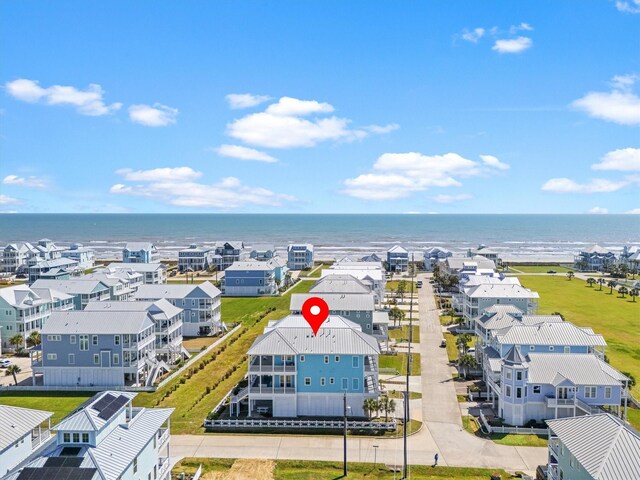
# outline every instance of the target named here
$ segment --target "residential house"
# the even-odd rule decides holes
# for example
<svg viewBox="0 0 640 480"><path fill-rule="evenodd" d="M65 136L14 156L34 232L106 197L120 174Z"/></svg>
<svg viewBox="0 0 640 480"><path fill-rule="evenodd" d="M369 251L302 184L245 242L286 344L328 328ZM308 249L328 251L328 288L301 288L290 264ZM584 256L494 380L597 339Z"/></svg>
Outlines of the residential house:
<svg viewBox="0 0 640 480"><path fill-rule="evenodd" d="M44 386L62 387L89 386L120 387L127 385L151 385L158 370L155 348L155 322L148 311L131 311L116 312L80 311L53 312L41 331L41 351L32 351L33 382L36 383L36 375L42 375Z"/></svg>
<svg viewBox="0 0 640 480"><path fill-rule="evenodd" d="M17 334L22 336L24 340L23 346L26 347L26 339L31 333L40 331L53 311L70 310L74 308L73 297L57 290L48 288L29 287L25 285L18 285L0 289L0 350L14 350L9 340Z"/></svg>
<svg viewBox="0 0 640 480"><path fill-rule="evenodd" d="M376 294L380 303L384 298L386 283L386 273L381 262L348 262L336 262L328 268L321 271L321 278L331 275L349 275L357 279L362 283L368 286L372 292Z"/></svg>
<svg viewBox="0 0 640 480"><path fill-rule="evenodd" d="M467 257L472 258L478 256L482 256L487 259L492 261L498 266L502 264L502 260L500 256L500 253L487 247L486 245L481 244L475 249L468 249L467 253Z"/></svg>
<svg viewBox="0 0 640 480"><path fill-rule="evenodd" d="M506 424L520 426L532 421L542 421L555 418L597 413L604 407L619 413L621 404L627 395L629 379L606 363L598 355L588 354L560 353L523 353L514 345L501 362L501 376L497 403L499 415Z"/></svg>
<svg viewBox="0 0 640 480"><path fill-rule="evenodd" d="M429 271L434 271L434 266L443 263L445 260L453 255L452 252L441 247L431 247L426 249L423 255L424 270Z"/></svg>
<svg viewBox="0 0 640 480"><path fill-rule="evenodd" d="M302 270L312 268L314 264L314 246L311 244L288 244L287 250L288 266L290 270Z"/></svg>
<svg viewBox="0 0 640 480"><path fill-rule="evenodd" d="M243 261L249 259L249 253L245 247L243 242L239 241L227 241L223 242L217 242L215 248L215 254L213 260L214 264L217 266L218 270L225 270L236 261Z"/></svg>
<svg viewBox="0 0 640 480"><path fill-rule="evenodd" d="M464 322L467 328L473 329L473 319L476 317L488 307L497 304L510 304L515 306L526 314L536 314L538 307L539 294L531 290L524 287L518 283L511 283L511 281L501 281L499 282L484 283L466 288L463 288L460 294Z"/></svg>
<svg viewBox="0 0 640 480"><path fill-rule="evenodd" d="M215 249L207 247L199 247L195 244L191 244L187 249L180 250L178 253L178 269L180 272L191 271L207 271L213 264L213 258L215 254Z"/></svg>
<svg viewBox="0 0 640 480"><path fill-rule="evenodd" d="M159 254L157 249L153 243L149 242L128 242L123 250L123 263L129 264L132 263L136 264L141 263L157 263L159 260Z"/></svg>
<svg viewBox="0 0 640 480"><path fill-rule="evenodd" d="M174 408L141 408L132 406L132 401L136 394L128 392L106 391L97 394L55 426L56 438L35 458L2 480L48 479L115 480L170 480L170 417Z"/></svg>
<svg viewBox="0 0 640 480"><path fill-rule="evenodd" d="M221 290L223 295L228 296L266 296L275 295L279 292L275 277L275 267L269 262L252 260L248 261L236 262L227 268L221 283Z"/></svg>
<svg viewBox="0 0 640 480"><path fill-rule="evenodd" d="M290 281L289 269L287 265L287 261L277 255L267 261L274 269L275 279L277 286L288 286Z"/></svg>
<svg viewBox="0 0 640 480"><path fill-rule="evenodd" d="M518 325L538 325L544 323L558 323L564 321L560 315L525 315L524 312L514 305L510 304L495 304L483 310L482 314L474 319L475 334L478 338L479 345L483 347L488 345L491 341L491 333Z"/></svg>
<svg viewBox="0 0 640 480"><path fill-rule="evenodd" d="M374 281L365 279L361 280L352 275L342 273L338 270L327 270L327 274L321 273L321 277L310 290L310 293L323 294L339 293L348 294L368 294L373 293L377 305L380 306L384 297L380 295L379 290L374 289Z"/></svg>
<svg viewBox="0 0 640 480"><path fill-rule="evenodd" d="M76 261L66 258L57 258L52 260L43 260L33 264L29 265L28 269L29 281L28 279L30 285L40 278L47 279L67 279L76 274L82 272Z"/></svg>
<svg viewBox="0 0 640 480"><path fill-rule="evenodd" d="M598 245L594 245L588 249L581 252L574 257L574 268L581 271L595 271L602 272L606 271L616 263L616 255L611 251Z"/></svg>
<svg viewBox="0 0 640 480"><path fill-rule="evenodd" d="M12 470L30 457L51 438L50 427L50 419L54 412L30 409L4 405L0 405L0 478L2 478Z"/></svg>
<svg viewBox="0 0 640 480"><path fill-rule="evenodd" d="M495 262L482 256L478 255L473 257L459 257L453 256L446 258L442 264L442 269L445 274L461 276L462 275L492 275L496 268Z"/></svg>
<svg viewBox="0 0 640 480"><path fill-rule="evenodd" d="M110 297L109 299L113 301L124 301L132 299L133 295L143 283L143 275L140 273L122 270L118 270L111 273L106 273L102 271L89 274L78 277L78 281L93 281L98 280L109 287Z"/></svg>
<svg viewBox="0 0 640 480"><path fill-rule="evenodd" d="M250 258L256 260L262 261L266 261L278 256L278 252L276 250L274 246L270 246L254 246L250 253Z"/></svg>
<svg viewBox="0 0 640 480"><path fill-rule="evenodd" d="M29 266L33 265L39 262L46 261L50 261L62 258L62 252L66 250L66 248L57 246L52 240L46 238L40 240L33 246L34 250L34 255L29 258L27 262Z"/></svg>
<svg viewBox="0 0 640 480"><path fill-rule="evenodd" d="M70 246L68 250L64 250L61 254L63 258L67 258L75 261L78 263L78 267L84 270L91 269L94 265L95 256L93 250L82 245L83 244L75 243Z"/></svg>
<svg viewBox="0 0 640 480"><path fill-rule="evenodd" d="M516 277L507 277L501 274L496 275L466 275L459 278L457 289L459 291L452 293L452 307L461 315L464 311L465 293L467 293L472 289L480 285L521 285L519 279Z"/></svg>
<svg viewBox="0 0 640 480"><path fill-rule="evenodd" d="M11 243L5 246L2 253L2 262L0 265L0 271L3 273L21 273L21 271L25 271L28 265L28 261L31 257L36 255L36 251L33 245L27 242L21 242L17 243Z"/></svg>
<svg viewBox="0 0 640 480"><path fill-rule="evenodd" d="M161 263L110 263L106 270L110 272L121 270L129 271L139 273L143 275L143 284L163 284L167 282L166 266Z"/></svg>
<svg viewBox="0 0 640 480"><path fill-rule="evenodd" d="M631 271L637 271L640 264L640 248L637 246L624 246L621 254L619 255L618 262L619 265L624 265Z"/></svg>
<svg viewBox="0 0 640 480"><path fill-rule="evenodd" d="M398 245L395 245L387 251L387 271L397 273L406 272L408 271L409 257L409 252L404 248Z"/></svg>
<svg viewBox="0 0 640 480"><path fill-rule="evenodd" d="M153 301L120 301L92 302L87 305L84 311L100 311L108 313L125 312L136 312L145 311L149 313L154 322L156 339L155 346L156 358L170 365L177 363L186 356L188 358L189 354L183 346L182 325L182 309L176 307L164 299Z"/></svg>
<svg viewBox="0 0 640 480"><path fill-rule="evenodd" d="M377 399L379 395L378 366L379 346L375 338L362 332L360 326L339 316L330 315L314 336L303 316L291 315L278 321L270 322L263 334L257 338L249 350L249 386L232 399L237 403L247 397L249 415L269 414L275 417L342 416L344 412L344 401L345 395L350 416L360 417L365 415L362 402L368 398Z"/></svg>
<svg viewBox="0 0 640 480"><path fill-rule="evenodd" d="M34 288L50 288L64 293L73 297L73 302L75 310L83 310L89 302L111 300L111 295L110 288L102 282L98 280L80 280L76 279L62 280L57 280L39 279L31 286Z"/></svg>
<svg viewBox="0 0 640 480"><path fill-rule="evenodd" d="M360 258L360 261L365 262L378 262L382 263L382 258L380 258L376 253L372 253L368 255Z"/></svg>
<svg viewBox="0 0 640 480"><path fill-rule="evenodd" d="M155 301L163 298L167 300L173 305L183 310L183 325L182 330L184 336L208 335L218 333L226 329L221 320L221 291L212 284L207 281L199 284L164 284L160 285L154 284L141 286L133 297L138 301Z"/></svg>
<svg viewBox="0 0 640 480"><path fill-rule="evenodd" d="M640 478L640 434L626 423L608 412L594 415L548 420L549 434L548 451L549 449L547 480L623 480Z"/></svg>

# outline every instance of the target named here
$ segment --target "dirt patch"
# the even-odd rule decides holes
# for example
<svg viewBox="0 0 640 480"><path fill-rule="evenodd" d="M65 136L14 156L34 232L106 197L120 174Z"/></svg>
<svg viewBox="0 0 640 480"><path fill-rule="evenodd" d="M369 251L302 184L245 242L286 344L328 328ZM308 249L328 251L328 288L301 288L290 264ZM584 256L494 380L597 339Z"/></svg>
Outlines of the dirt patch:
<svg viewBox="0 0 640 480"><path fill-rule="evenodd" d="M265 480L272 480L275 463L273 460L244 459L238 459L233 464L229 471L225 472L210 472L202 477L203 480L244 480L248 479Z"/></svg>

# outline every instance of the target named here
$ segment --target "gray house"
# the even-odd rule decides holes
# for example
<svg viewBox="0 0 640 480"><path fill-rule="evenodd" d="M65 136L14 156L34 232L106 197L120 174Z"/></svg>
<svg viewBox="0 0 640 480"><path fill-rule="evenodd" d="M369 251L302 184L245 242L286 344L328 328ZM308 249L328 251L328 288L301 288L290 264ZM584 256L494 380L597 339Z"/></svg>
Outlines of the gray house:
<svg viewBox="0 0 640 480"><path fill-rule="evenodd" d="M166 273L166 266L161 263L111 263L104 271L108 273L111 273L119 271L128 271L143 274L143 284L161 284L166 283L167 278Z"/></svg>
<svg viewBox="0 0 640 480"><path fill-rule="evenodd" d="M200 247L195 244L191 244L187 249L180 250L178 253L178 269L180 272L191 271L206 271L209 267L213 266L213 260L215 253L215 249L207 247Z"/></svg>
<svg viewBox="0 0 640 480"><path fill-rule="evenodd" d="M154 244L150 242L128 242L123 250L123 263L154 263L159 261L158 255L158 251Z"/></svg>
<svg viewBox="0 0 640 480"><path fill-rule="evenodd" d="M155 323L148 311L129 312L76 311L53 312L41 332L42 343L41 350L31 351L33 375L33 382L36 383L36 375L43 375L43 385L56 387L95 386L115 387L151 384L157 371L155 347Z"/></svg>
<svg viewBox="0 0 640 480"><path fill-rule="evenodd" d="M214 263L219 270L225 270L236 261L240 261L248 259L250 254L245 247L243 241L226 241L222 242L217 242L215 248L215 254L213 260Z"/></svg>
<svg viewBox="0 0 640 480"><path fill-rule="evenodd" d="M268 296L277 295L278 289L276 278L276 268L272 261L265 261L251 260L236 262L227 268L225 272L225 276L222 280L221 286L222 294L226 296Z"/></svg>
<svg viewBox="0 0 640 480"><path fill-rule="evenodd" d="M76 279L62 280L55 280L39 279L31 286L34 288L51 288L72 296L74 300L74 306L76 310L83 310L89 302L109 300L111 298L110 287L98 280L80 280Z"/></svg>

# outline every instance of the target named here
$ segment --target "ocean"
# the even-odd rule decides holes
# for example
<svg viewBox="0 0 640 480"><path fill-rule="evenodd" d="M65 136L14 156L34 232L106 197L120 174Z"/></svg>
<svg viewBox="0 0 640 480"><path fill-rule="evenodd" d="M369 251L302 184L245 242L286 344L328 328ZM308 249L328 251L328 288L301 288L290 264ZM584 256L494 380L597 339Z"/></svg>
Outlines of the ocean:
<svg viewBox="0 0 640 480"><path fill-rule="evenodd" d="M177 258L177 252L192 243L210 245L222 240L242 240L247 246L268 245L284 250L289 242L314 243L317 259L334 259L347 255L356 257L375 252L382 255L392 245L399 244L418 255L427 247L441 246L460 254L483 243L502 253L503 260L571 262L575 253L596 243L613 251L620 251L624 245L640 245L640 215L511 215L459 214L453 215L305 214L0 214L0 242L4 244L16 241L36 241L42 238L49 238L59 244L81 243L95 250L97 258L118 258L126 241L153 241L159 249L163 258Z"/></svg>

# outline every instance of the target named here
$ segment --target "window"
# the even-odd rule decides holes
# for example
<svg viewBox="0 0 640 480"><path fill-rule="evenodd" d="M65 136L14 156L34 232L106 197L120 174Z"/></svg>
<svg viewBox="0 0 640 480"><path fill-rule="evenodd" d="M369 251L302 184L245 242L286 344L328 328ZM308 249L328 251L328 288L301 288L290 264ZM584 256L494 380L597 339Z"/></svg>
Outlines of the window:
<svg viewBox="0 0 640 480"><path fill-rule="evenodd" d="M95 365L99 365L100 363L100 358L99 354L94 354L93 356L93 360Z"/></svg>
<svg viewBox="0 0 640 480"><path fill-rule="evenodd" d="M329 363L329 357L330 356L326 355L324 357L324 363L327 364Z"/></svg>
<svg viewBox="0 0 640 480"><path fill-rule="evenodd" d="M80 443L80 433L73 433L73 443Z"/></svg>
<svg viewBox="0 0 640 480"><path fill-rule="evenodd" d="M516 390L516 398L522 398L522 389L519 387L517 387Z"/></svg>
<svg viewBox="0 0 640 480"><path fill-rule="evenodd" d="M348 378L342 378L341 381L342 386L342 390L348 390Z"/></svg>
<svg viewBox="0 0 640 480"><path fill-rule="evenodd" d="M516 371L516 380L521 381L522 379L522 371Z"/></svg>
<svg viewBox="0 0 640 480"><path fill-rule="evenodd" d="M321 377L320 381L320 385L323 386L327 385L326 384L326 381L325 377Z"/></svg>
<svg viewBox="0 0 640 480"><path fill-rule="evenodd" d="M136 474L138 470L138 459L136 456L133 461L133 473Z"/></svg>
<svg viewBox="0 0 640 480"><path fill-rule="evenodd" d="M47 360L57 360L57 354L55 353L48 353L47 356Z"/></svg>
<svg viewBox="0 0 640 480"><path fill-rule="evenodd" d="M541 392L541 386L539 385L534 385L533 388L533 393L536 394L540 394Z"/></svg>
<svg viewBox="0 0 640 480"><path fill-rule="evenodd" d="M511 397L511 386L507 385L506 388L506 395L507 397Z"/></svg>
<svg viewBox="0 0 640 480"><path fill-rule="evenodd" d="M113 363L114 365L118 365L119 363L119 354L115 353L113 355Z"/></svg>
<svg viewBox="0 0 640 480"><path fill-rule="evenodd" d="M595 386L586 386L584 387L585 393L585 398L596 398L597 394L597 387Z"/></svg>
<svg viewBox="0 0 640 480"><path fill-rule="evenodd" d="M511 380L512 378L512 370L508 368L505 368L505 375L507 380Z"/></svg>
<svg viewBox="0 0 640 480"><path fill-rule="evenodd" d="M335 381L334 377L330 377L329 379L329 383L330 385L334 385Z"/></svg>
<svg viewBox="0 0 640 480"><path fill-rule="evenodd" d="M554 346L552 345L548 347L549 351L554 351Z"/></svg>
<svg viewBox="0 0 640 480"><path fill-rule="evenodd" d="M304 355L300 355L300 362L304 362L305 361L305 357Z"/></svg>
<svg viewBox="0 0 640 480"><path fill-rule="evenodd" d="M357 391L358 389L359 391L359 379L357 378L353 378L352 381L352 389Z"/></svg>
<svg viewBox="0 0 640 480"><path fill-rule="evenodd" d="M63 442L66 443L70 443L71 441L71 437L70 433L64 433L63 436Z"/></svg>
<svg viewBox="0 0 640 480"><path fill-rule="evenodd" d="M76 344L76 335L70 335L70 344Z"/></svg>
<svg viewBox="0 0 640 480"><path fill-rule="evenodd" d="M610 387L605 387L604 394L604 395L606 399L610 399L612 396L612 388Z"/></svg>
<svg viewBox="0 0 640 480"><path fill-rule="evenodd" d="M98 337L97 335L93 335L92 338L92 345L98 345Z"/></svg>
<svg viewBox="0 0 640 480"><path fill-rule="evenodd" d="M80 351L88 351L89 349L89 342L88 335L80 335L79 338L79 347Z"/></svg>
<svg viewBox="0 0 640 480"><path fill-rule="evenodd" d="M569 346L565 346L564 349L564 353L571 353L571 347Z"/></svg>
<svg viewBox="0 0 640 480"><path fill-rule="evenodd" d="M115 335L114 338L114 345L120 345L121 339L120 335Z"/></svg>
<svg viewBox="0 0 640 480"><path fill-rule="evenodd" d="M340 356L335 356L335 360L334 358L335 363L339 363L340 361Z"/></svg>
<svg viewBox="0 0 640 480"><path fill-rule="evenodd" d="M82 433L82 442L85 443L89 443L89 433Z"/></svg>
<svg viewBox="0 0 640 480"><path fill-rule="evenodd" d="M311 377L305 377L304 380L304 385L306 386L310 386L311 384Z"/></svg>
<svg viewBox="0 0 640 480"><path fill-rule="evenodd" d="M353 356L352 359L352 367L354 368L358 368L359 366L359 357L355 356Z"/></svg>
<svg viewBox="0 0 640 480"><path fill-rule="evenodd" d="M72 354L68 354L68 364L70 365L74 365L75 363L75 354L71 353Z"/></svg>
<svg viewBox="0 0 640 480"><path fill-rule="evenodd" d="M47 335L47 340L50 341L61 341L61 335Z"/></svg>

